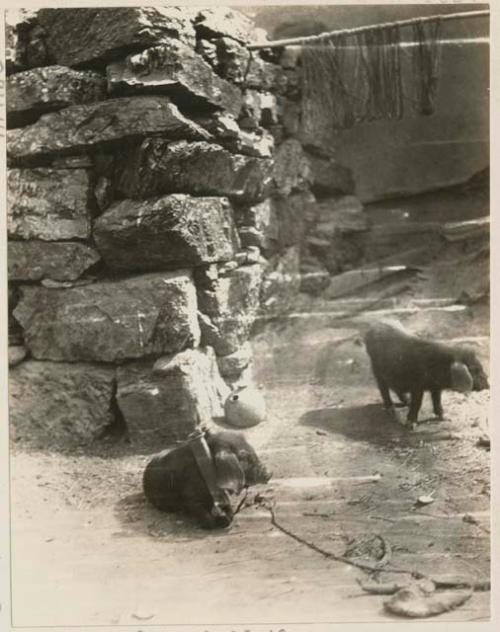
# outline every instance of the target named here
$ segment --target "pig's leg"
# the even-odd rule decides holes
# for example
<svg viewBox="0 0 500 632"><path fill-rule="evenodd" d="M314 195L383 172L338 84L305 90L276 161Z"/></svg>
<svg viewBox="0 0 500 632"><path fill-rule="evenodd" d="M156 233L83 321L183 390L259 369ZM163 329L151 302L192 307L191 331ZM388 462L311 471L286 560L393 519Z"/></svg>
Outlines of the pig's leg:
<svg viewBox="0 0 500 632"><path fill-rule="evenodd" d="M403 406L408 406L409 404L409 399L407 394L401 391L395 391L398 398Z"/></svg>
<svg viewBox="0 0 500 632"><path fill-rule="evenodd" d="M433 409L435 414L438 419L443 420L444 418L444 413L441 402L441 389L432 389L431 392L432 401L433 405Z"/></svg>
<svg viewBox="0 0 500 632"><path fill-rule="evenodd" d="M374 374L381 395L383 400L384 406L393 420L399 422L398 416L396 410L392 401L389 389L384 379L379 376L374 369Z"/></svg>
<svg viewBox="0 0 500 632"><path fill-rule="evenodd" d="M418 419L418 414L421 407L424 393L423 389L416 389L411 392L411 398L410 407L408 415L408 421L413 424L416 424Z"/></svg>

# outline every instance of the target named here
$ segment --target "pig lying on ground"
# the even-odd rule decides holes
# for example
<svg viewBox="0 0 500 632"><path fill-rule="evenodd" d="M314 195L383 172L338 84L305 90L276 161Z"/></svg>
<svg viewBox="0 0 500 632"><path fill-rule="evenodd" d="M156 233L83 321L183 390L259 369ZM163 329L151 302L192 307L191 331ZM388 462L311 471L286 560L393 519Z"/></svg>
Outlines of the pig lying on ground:
<svg viewBox="0 0 500 632"><path fill-rule="evenodd" d="M371 326L365 336L366 348L371 361L373 372L385 406L395 418L396 414L389 390L394 391L403 404L407 404L407 393L411 396L409 405L408 422L416 424L425 391L430 391L435 415L439 418L443 419L443 409L441 403L441 390L449 389L465 392L473 390L479 391L489 388L488 380L482 367L474 352L464 347L454 346L420 338L408 332L398 323L381 322Z"/></svg>
<svg viewBox="0 0 500 632"><path fill-rule="evenodd" d="M232 522L233 512L228 492L239 493L244 487L267 482L271 476L243 435L236 432L223 431L215 433L206 431L204 436L208 450L207 458L212 460L213 465L215 494L209 490L206 477L202 474L191 445L187 443L165 450L153 457L146 467L143 477L143 487L145 495L156 508L168 512L184 511L194 517L201 527L208 529L227 526Z"/></svg>

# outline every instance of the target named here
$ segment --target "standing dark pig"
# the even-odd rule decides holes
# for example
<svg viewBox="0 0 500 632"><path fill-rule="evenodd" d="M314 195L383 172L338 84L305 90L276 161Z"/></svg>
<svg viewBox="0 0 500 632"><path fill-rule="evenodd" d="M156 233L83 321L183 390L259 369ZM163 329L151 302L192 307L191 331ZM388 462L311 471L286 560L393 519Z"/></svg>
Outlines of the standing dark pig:
<svg viewBox="0 0 500 632"><path fill-rule="evenodd" d="M430 391L435 415L439 418L443 419L443 409L441 403L441 393L445 388L465 392L473 390L479 391L489 388L488 381L481 364L472 350L465 348L423 339L408 332L398 323L381 322L372 326L365 335L365 343L372 367L385 407L396 417L395 411L389 390L392 389L403 403L407 404L406 394L410 394L408 421L412 424L416 423L425 391Z"/></svg>
<svg viewBox="0 0 500 632"><path fill-rule="evenodd" d="M217 503L210 491L197 463L191 445L187 443L165 450L153 457L146 467L143 478L143 487L145 495L154 506L163 511L169 512L184 511L194 517L203 528L210 529L227 526L232 522L233 512L228 492L239 493L244 487L267 482L271 476L243 435L235 432L222 431L215 433L206 431L204 435L209 452L207 457L212 459L215 476L214 484L217 488Z"/></svg>

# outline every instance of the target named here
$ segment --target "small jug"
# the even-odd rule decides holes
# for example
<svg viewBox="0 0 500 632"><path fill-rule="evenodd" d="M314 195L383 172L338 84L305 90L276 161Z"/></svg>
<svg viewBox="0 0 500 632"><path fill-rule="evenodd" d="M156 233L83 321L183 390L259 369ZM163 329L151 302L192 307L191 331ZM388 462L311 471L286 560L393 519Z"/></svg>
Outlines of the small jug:
<svg viewBox="0 0 500 632"><path fill-rule="evenodd" d="M266 406L265 401L259 389L253 386L242 386L231 393L226 400L225 405L225 418L227 423L238 428L246 428L254 426L258 424L264 420L266 416Z"/></svg>

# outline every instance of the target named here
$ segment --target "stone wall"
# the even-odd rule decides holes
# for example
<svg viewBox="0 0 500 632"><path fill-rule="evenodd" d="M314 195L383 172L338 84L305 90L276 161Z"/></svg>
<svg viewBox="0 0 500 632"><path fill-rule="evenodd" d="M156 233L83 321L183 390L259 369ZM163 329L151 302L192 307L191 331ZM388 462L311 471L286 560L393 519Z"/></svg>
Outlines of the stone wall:
<svg viewBox="0 0 500 632"><path fill-rule="evenodd" d="M349 257L331 255L333 245L341 253L346 235L365 229L360 205L355 196L351 174L324 147L305 137L301 122L299 69L293 55L274 56L268 50L250 55L245 45L262 36L249 19L231 9L146 8L110 9L41 9L37 13L7 12L8 224L10 411L13 439L43 446L89 443L118 424L126 424L132 442L162 446L184 437L200 423L220 418L229 388L251 377L250 329L260 309L282 311L300 287L300 269L324 275L349 265ZM307 288L310 292L318 289L317 279Z"/></svg>

